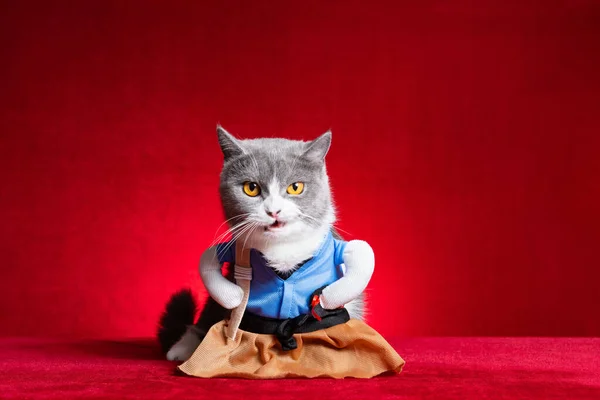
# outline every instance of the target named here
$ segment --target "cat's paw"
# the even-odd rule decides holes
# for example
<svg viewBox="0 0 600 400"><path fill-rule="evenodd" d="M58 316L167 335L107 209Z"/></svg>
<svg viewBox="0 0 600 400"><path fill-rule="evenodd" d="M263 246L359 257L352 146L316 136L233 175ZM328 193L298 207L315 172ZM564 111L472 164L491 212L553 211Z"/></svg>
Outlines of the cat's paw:
<svg viewBox="0 0 600 400"><path fill-rule="evenodd" d="M201 340L197 333L192 329L188 329L181 339L171 347L171 349L167 352L166 356L169 361L185 361L190 358L193 353L200 344Z"/></svg>
<svg viewBox="0 0 600 400"><path fill-rule="evenodd" d="M217 295L213 297L220 305L227 309L233 309L237 307L241 304L244 294L243 289L237 285L233 284L223 287L222 289Z"/></svg>

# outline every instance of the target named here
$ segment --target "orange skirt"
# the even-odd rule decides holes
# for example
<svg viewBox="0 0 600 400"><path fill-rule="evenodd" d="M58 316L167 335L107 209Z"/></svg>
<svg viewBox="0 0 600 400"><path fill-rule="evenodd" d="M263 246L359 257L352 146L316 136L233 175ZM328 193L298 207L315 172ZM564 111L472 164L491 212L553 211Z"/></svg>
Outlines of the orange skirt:
<svg viewBox="0 0 600 400"><path fill-rule="evenodd" d="M347 377L370 378L388 372L400 373L405 362L384 338L361 320L352 319L347 322L322 330L294 335L297 342L297 348L290 351L283 351L275 335L259 334L238 330L235 340L227 340L225 333L226 321L221 321L213 326L189 360L178 366L179 370L188 375L205 378L216 377L230 377L254 379L296 378L300 377L313 378L320 377L343 378Z"/></svg>

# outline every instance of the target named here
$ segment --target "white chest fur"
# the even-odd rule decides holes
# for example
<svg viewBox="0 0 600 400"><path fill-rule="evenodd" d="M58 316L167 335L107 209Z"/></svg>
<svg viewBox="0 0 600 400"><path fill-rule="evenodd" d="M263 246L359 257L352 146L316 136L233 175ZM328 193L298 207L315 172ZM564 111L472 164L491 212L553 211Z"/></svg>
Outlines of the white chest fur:
<svg viewBox="0 0 600 400"><path fill-rule="evenodd" d="M259 235L248 238L249 246L261 252L267 261L269 266L279 272L287 272L294 269L301 263L314 256L331 230L335 217L334 211L331 206L323 219L323 223L317 228L306 226L306 229L298 234L292 239L282 240L271 240L263 238Z"/></svg>
<svg viewBox="0 0 600 400"><path fill-rule="evenodd" d="M263 254L270 267L280 272L286 272L294 269L297 265L306 260L313 257L322 244L331 228L329 226L325 226L314 233L305 237L301 237L294 241L273 243L268 243L264 246L258 246L258 250Z"/></svg>

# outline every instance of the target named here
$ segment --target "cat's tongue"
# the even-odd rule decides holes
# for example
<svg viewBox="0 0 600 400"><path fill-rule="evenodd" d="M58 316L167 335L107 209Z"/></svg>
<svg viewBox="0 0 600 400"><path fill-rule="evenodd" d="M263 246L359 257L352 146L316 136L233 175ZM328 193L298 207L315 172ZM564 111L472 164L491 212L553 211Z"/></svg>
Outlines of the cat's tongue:
<svg viewBox="0 0 600 400"><path fill-rule="evenodd" d="M271 230L280 228L284 226L284 223L277 220L276 221L267 227L267 229Z"/></svg>

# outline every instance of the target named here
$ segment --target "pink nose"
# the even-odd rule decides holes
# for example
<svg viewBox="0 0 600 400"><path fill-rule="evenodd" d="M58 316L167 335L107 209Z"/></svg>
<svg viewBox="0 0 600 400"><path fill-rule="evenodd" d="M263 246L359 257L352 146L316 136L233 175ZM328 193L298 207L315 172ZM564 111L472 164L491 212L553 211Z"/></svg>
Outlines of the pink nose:
<svg viewBox="0 0 600 400"><path fill-rule="evenodd" d="M279 211L273 211L275 212L270 211L266 211L266 213L270 216L274 218L278 218L277 217L281 210L277 210Z"/></svg>

